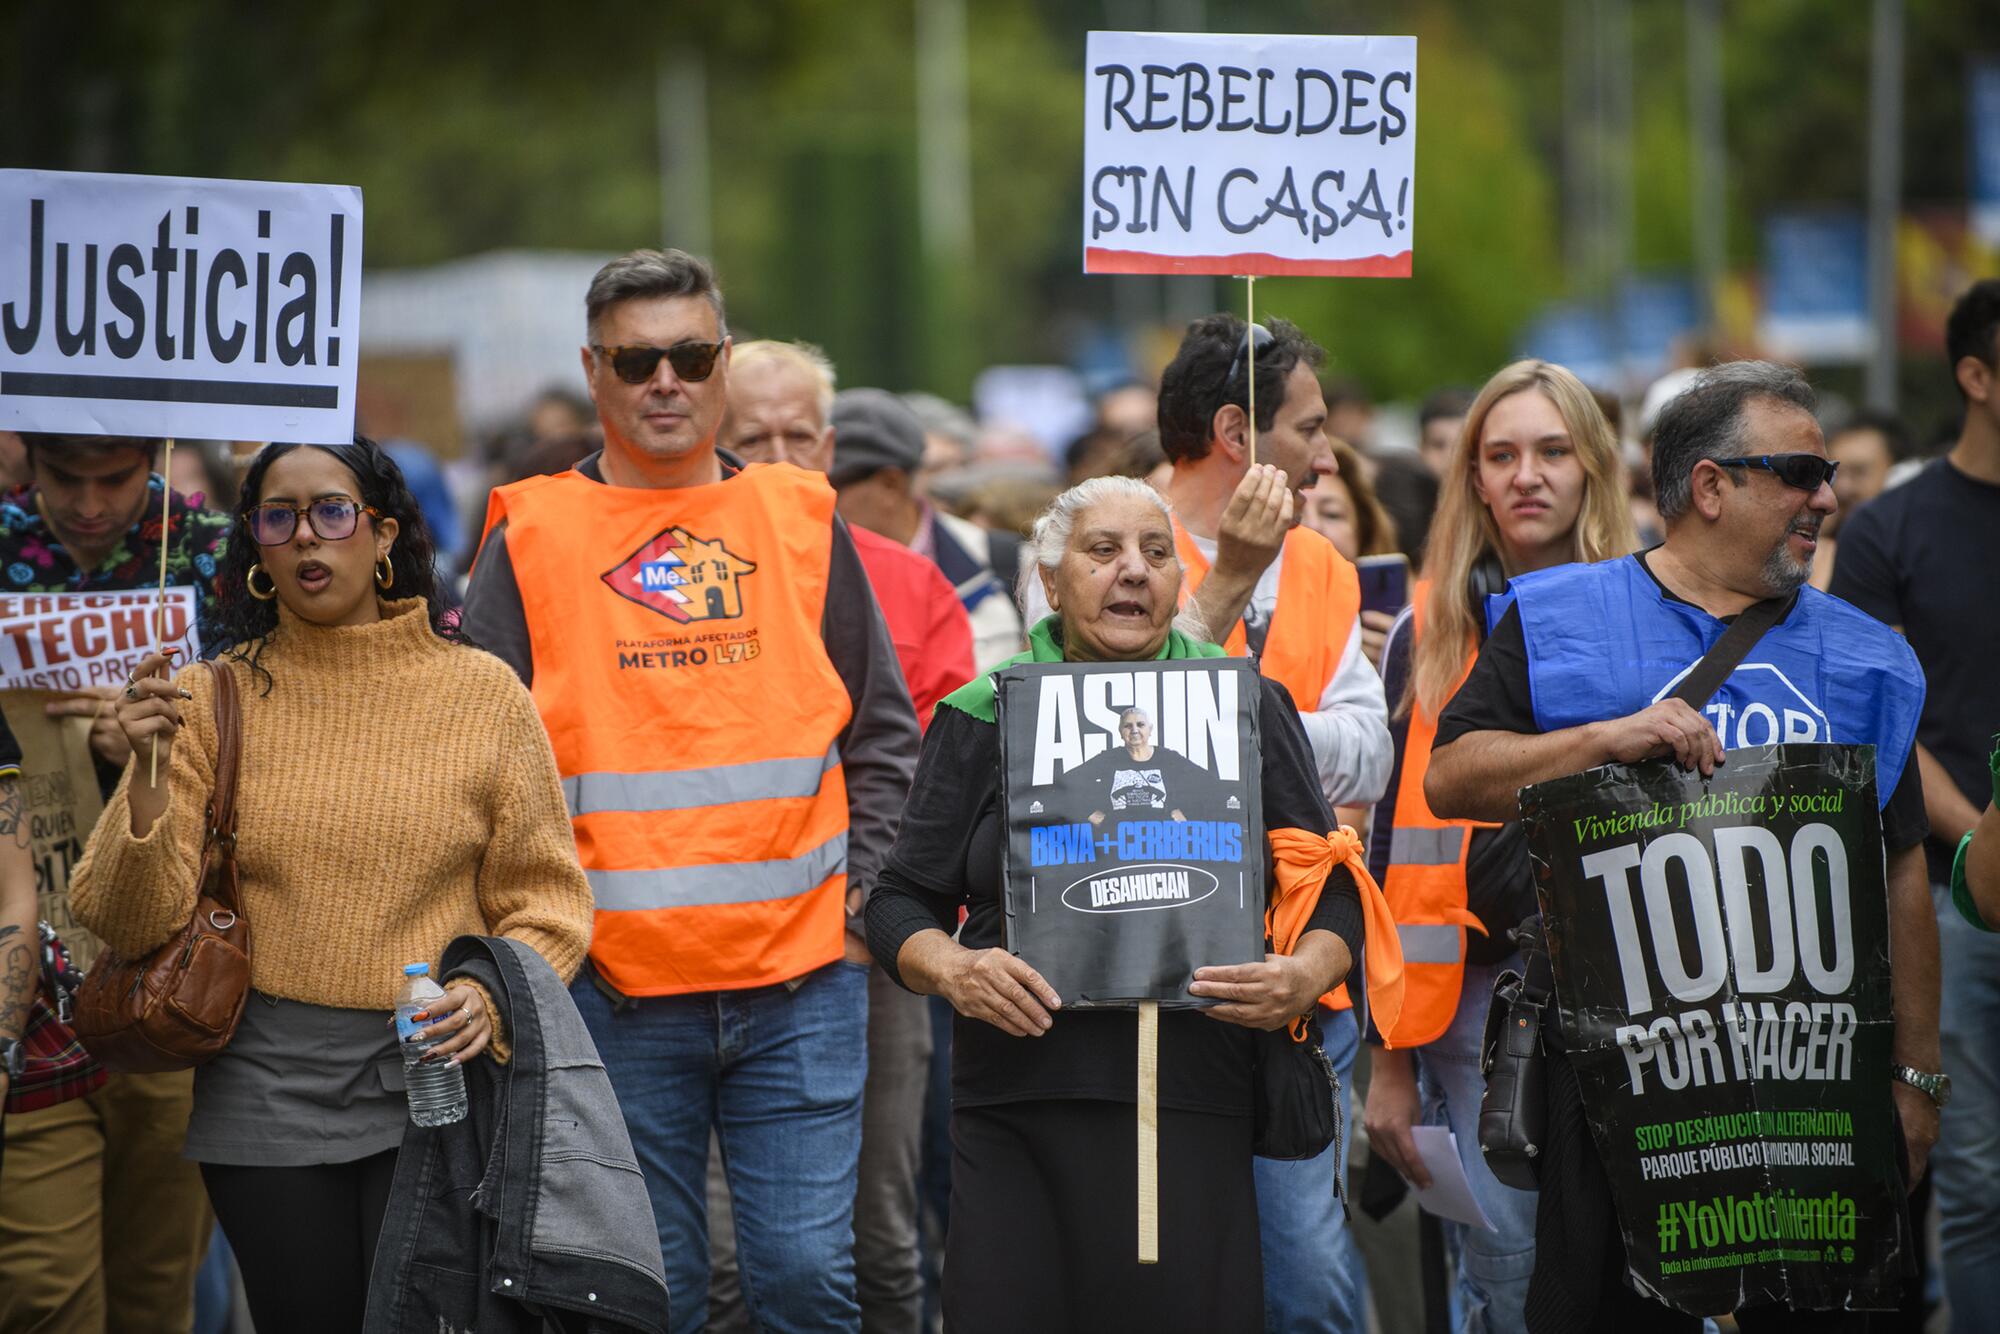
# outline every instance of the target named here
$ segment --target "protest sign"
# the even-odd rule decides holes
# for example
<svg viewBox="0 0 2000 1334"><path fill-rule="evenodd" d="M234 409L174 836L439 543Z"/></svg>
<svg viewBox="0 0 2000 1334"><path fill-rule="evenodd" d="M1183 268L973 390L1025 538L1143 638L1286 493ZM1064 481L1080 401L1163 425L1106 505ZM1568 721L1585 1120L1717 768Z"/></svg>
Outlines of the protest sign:
<svg viewBox="0 0 2000 1334"><path fill-rule="evenodd" d="M1167 662L1021 665L999 673L998 703L1007 840L1005 887L1008 949L1036 968L1072 1009L1159 1001L1183 1007L1205 1003L1187 992L1195 967L1263 960L1264 855L1255 673L1240 659Z"/></svg>
<svg viewBox="0 0 2000 1334"><path fill-rule="evenodd" d="M355 187L0 169L0 430L343 443L352 439L359 338L362 203Z"/></svg>
<svg viewBox="0 0 2000 1334"><path fill-rule="evenodd" d="M1416 38L1408 37L1287 36L1098 32L1089 34L1086 63L1084 234L1085 272L1406 277L1411 275L1415 200Z"/></svg>
<svg viewBox="0 0 2000 1334"><path fill-rule="evenodd" d="M195 590L184 585L170 588L79 593L0 594L0 690L43 689L66 691L125 684L142 658L155 651L155 630L162 645L181 648L181 662L195 661L202 651L196 624Z"/></svg>
<svg viewBox="0 0 2000 1334"><path fill-rule="evenodd" d="M1663 762L1605 766L1523 789L1522 809L1549 932L1563 1037L1582 1089L1592 1134L1615 1197L1631 1274L1640 1290L1691 1314L1719 1314L1750 1302L1781 1302L1797 1308L1895 1308L1903 1211L1889 1088L1893 1030L1885 878L1872 746L1790 745L1732 750L1710 780Z"/></svg>
<svg viewBox="0 0 2000 1334"><path fill-rule="evenodd" d="M0 709L23 752L21 787L28 813L31 859L35 868L39 917L49 922L68 946L75 966L86 971L102 946L70 914L68 891L69 879L103 807L88 741L90 719L47 717L45 706L62 695L52 692L0 688Z"/></svg>

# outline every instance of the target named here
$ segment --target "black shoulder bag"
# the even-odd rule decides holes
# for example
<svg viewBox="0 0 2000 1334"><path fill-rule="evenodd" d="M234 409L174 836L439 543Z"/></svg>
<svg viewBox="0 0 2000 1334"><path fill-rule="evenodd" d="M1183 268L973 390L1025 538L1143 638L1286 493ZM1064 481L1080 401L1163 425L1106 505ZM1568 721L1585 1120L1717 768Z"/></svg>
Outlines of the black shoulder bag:
<svg viewBox="0 0 2000 1334"><path fill-rule="evenodd" d="M1538 1161L1546 1126L1544 1091L1546 1052L1542 1037L1548 1002L1554 992L1553 974L1539 913L1509 933L1523 957L1523 972L1505 971L1495 981L1481 1049L1481 1066L1487 1080L1478 1125L1481 1154L1498 1180L1519 1190L1538 1188ZM1763 600L1746 609L1686 676L1672 695L1699 711L1792 602L1789 598Z"/></svg>

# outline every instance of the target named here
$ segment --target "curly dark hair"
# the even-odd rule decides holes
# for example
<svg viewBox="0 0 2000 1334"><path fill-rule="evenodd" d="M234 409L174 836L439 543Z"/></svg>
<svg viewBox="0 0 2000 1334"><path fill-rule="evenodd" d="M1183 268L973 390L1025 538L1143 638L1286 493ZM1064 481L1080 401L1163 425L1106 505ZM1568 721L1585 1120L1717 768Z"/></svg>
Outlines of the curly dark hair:
<svg viewBox="0 0 2000 1334"><path fill-rule="evenodd" d="M1192 322L1173 360L1162 374L1158 405L1159 442L1167 458L1175 462L1198 460L1210 451L1213 417L1225 403L1247 408L1249 377L1238 374L1232 379L1230 370L1246 342L1246 323L1231 314L1216 314ZM1325 351L1288 320L1272 319L1265 325L1272 338L1255 352L1258 431L1270 430L1286 395L1286 380L1301 362L1316 369L1324 363Z"/></svg>
<svg viewBox="0 0 2000 1334"><path fill-rule="evenodd" d="M248 591L248 573L260 556L249 530L248 510L260 501L265 474L277 460L300 448L318 448L338 459L357 478L360 501L399 523L399 531L390 556L396 596L424 598L431 627L441 638L463 643L447 601L438 595L434 543L419 506L395 461L374 441L358 434L351 445L269 444L255 457L244 479L241 496L215 577L217 596L217 643L226 646L226 655L247 663L267 695L274 680L258 659L278 628L277 603L253 598Z"/></svg>

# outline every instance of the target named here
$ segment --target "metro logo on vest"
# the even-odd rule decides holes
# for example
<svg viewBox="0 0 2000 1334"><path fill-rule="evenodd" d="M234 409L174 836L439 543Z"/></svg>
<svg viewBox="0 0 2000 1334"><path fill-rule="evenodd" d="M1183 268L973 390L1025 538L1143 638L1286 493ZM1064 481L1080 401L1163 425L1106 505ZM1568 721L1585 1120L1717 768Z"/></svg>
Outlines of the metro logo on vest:
<svg viewBox="0 0 2000 1334"><path fill-rule="evenodd" d="M711 484L677 489L617 488L573 471L496 488L488 504L488 540L503 522L535 661L531 692L546 727L569 805L578 856L595 895L592 963L609 984L627 996L661 996L776 985L802 976L843 956L849 810L838 744L852 714L849 695L825 648L823 630L835 533L834 494L823 477L787 465L755 466Z"/></svg>
<svg viewBox="0 0 2000 1334"><path fill-rule="evenodd" d="M604 582L621 595L678 623L742 617L743 610L742 578L755 572L757 565L729 551L721 540L707 541L678 526L672 526L655 535L617 566L601 575Z"/></svg>

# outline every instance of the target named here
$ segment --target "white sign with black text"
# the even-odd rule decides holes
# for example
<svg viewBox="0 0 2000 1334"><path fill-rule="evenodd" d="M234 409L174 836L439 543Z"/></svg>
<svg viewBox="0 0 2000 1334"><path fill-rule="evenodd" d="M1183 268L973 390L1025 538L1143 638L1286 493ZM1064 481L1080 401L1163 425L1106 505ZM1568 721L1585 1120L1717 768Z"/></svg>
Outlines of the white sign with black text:
<svg viewBox="0 0 2000 1334"><path fill-rule="evenodd" d="M359 338L362 200L358 187L0 169L0 430L337 443L352 439Z"/></svg>
<svg viewBox="0 0 2000 1334"><path fill-rule="evenodd" d="M1405 277L1411 274L1414 241L1417 41L1411 36L1240 35L1195 33L1093 32L1087 40L1085 105L1084 238L1086 272Z"/></svg>

